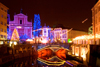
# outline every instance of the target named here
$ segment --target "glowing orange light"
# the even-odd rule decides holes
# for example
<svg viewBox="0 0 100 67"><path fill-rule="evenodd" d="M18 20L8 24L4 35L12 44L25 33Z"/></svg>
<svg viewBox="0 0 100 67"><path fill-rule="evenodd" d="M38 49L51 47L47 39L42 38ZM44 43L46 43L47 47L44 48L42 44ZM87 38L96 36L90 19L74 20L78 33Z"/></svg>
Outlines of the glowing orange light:
<svg viewBox="0 0 100 67"><path fill-rule="evenodd" d="M58 57L64 60L66 59L66 53L65 55L66 51L65 49L59 49L56 53L57 57Z"/></svg>
<svg viewBox="0 0 100 67"><path fill-rule="evenodd" d="M50 58L52 55L52 50L48 48L40 51L38 51L38 57L45 60Z"/></svg>
<svg viewBox="0 0 100 67"><path fill-rule="evenodd" d="M21 26L17 26L17 28L23 28Z"/></svg>
<svg viewBox="0 0 100 67"><path fill-rule="evenodd" d="M94 35L82 35L84 36L79 36L73 39L74 40L82 40L80 39L84 40L85 38L85 40L89 39L93 39L94 37ZM100 38L100 34L96 34L95 36L96 38Z"/></svg>
<svg viewBox="0 0 100 67"><path fill-rule="evenodd" d="M43 38L42 43L47 43L47 41L48 40L44 39Z"/></svg>

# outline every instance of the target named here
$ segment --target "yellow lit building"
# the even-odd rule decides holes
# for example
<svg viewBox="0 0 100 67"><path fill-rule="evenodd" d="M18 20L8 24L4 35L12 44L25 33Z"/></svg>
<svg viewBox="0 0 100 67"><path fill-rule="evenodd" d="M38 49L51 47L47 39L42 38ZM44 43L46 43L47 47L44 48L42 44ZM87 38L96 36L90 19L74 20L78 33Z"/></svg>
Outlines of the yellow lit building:
<svg viewBox="0 0 100 67"><path fill-rule="evenodd" d="M98 51L100 50L98 50L100 46L100 0L98 0L98 1L91 10L92 10L92 18L93 30L93 34L87 35L78 36L73 39L72 52L73 55L78 56L83 58L83 64L84 64L88 65L86 64L94 65L94 67L97 67L95 66L100 67L100 61L99 63L100 59L98 59L98 55L100 54ZM95 61L95 65L94 63ZM94 52L96 53L93 53ZM93 59L94 58L96 59Z"/></svg>
<svg viewBox="0 0 100 67"><path fill-rule="evenodd" d="M0 40L6 40L7 38L7 12L8 8L4 5L1 3L0 4Z"/></svg>
<svg viewBox="0 0 100 67"><path fill-rule="evenodd" d="M93 29L93 33L96 34L100 34L100 0L98 0L98 1L91 10L92 10L92 19Z"/></svg>
<svg viewBox="0 0 100 67"><path fill-rule="evenodd" d="M54 28L54 30L50 31L50 36L54 35L53 36L54 39L53 40L57 41L58 40L64 43L72 43L73 38L77 37L78 36L85 35L89 34L86 32L77 30L70 28L72 29L66 29L58 28Z"/></svg>
<svg viewBox="0 0 100 67"><path fill-rule="evenodd" d="M74 40L72 39L78 36L85 35L89 34L88 33L83 31L75 30L70 30L68 33L68 41L72 40L70 41Z"/></svg>

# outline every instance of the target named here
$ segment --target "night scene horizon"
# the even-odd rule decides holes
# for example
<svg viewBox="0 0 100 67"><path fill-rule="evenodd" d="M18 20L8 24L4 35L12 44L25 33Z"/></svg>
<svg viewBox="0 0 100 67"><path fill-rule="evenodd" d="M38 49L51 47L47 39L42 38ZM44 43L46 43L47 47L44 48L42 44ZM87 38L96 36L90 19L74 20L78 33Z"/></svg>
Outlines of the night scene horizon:
<svg viewBox="0 0 100 67"><path fill-rule="evenodd" d="M8 0L5 2L5 0L1 0L1 4L2 3L9 7L10 18L11 20L15 19L13 17L15 13L18 14L19 14L21 9L23 9L23 14L25 14L26 15L27 13L29 21L33 20L31 21L34 22L34 14L40 14L41 20L41 25L44 26L44 24L45 24L51 27L55 27L55 25L60 24L61 24L65 27L77 29L77 30L80 29L78 30L88 31L88 29L91 25L92 27L92 12L91 10L94 5L95 5L96 1L97 0L80 0L82 1L78 0L67 0L69 1L65 0L61 1L62 0L42 0L36 1L38 0L33 0L27 1L29 0L22 1L24 0L19 0L15 1L11 0L8 1ZM84 23L82 25L82 21L86 20L84 19L89 19Z"/></svg>
<svg viewBox="0 0 100 67"><path fill-rule="evenodd" d="M100 67L100 0L16 0L18 1L10 0L0 0L0 67Z"/></svg>

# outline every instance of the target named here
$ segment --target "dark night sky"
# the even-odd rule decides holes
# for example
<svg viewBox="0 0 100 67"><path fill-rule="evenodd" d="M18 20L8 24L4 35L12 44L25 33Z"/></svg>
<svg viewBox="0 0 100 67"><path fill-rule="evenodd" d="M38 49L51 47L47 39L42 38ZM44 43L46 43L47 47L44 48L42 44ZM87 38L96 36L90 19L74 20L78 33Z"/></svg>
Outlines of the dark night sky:
<svg viewBox="0 0 100 67"><path fill-rule="evenodd" d="M92 24L92 13L91 9L95 4L96 0L0 0L0 2L7 6L9 9L9 11L11 18L12 21L15 11L17 15L19 12L20 14L20 10L21 8L23 9L23 13L28 15L29 21L32 19L34 23L34 14L40 14L41 22L42 26L43 26L45 22L47 26L48 24L51 27L56 24L63 24L65 27L76 28L76 29L88 31L88 27L92 25L91 22ZM84 23L81 22L86 19L87 18L89 19Z"/></svg>

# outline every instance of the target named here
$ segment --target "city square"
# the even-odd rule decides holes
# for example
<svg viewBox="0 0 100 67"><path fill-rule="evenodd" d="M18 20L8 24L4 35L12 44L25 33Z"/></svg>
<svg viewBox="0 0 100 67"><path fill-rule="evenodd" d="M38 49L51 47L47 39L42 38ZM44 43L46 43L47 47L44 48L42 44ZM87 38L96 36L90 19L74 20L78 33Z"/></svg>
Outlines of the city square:
<svg viewBox="0 0 100 67"><path fill-rule="evenodd" d="M0 1L0 67L100 67L100 18L99 14L100 10L100 0L94 0L90 1L84 0L80 1L78 0L72 1L62 0L64 1L58 0L39 0L41 1L33 0L28 1L26 0L19 0L15 1L11 0L9 1L4 0Z"/></svg>

